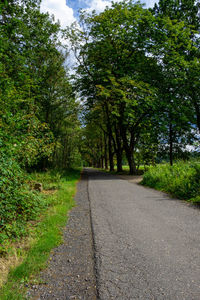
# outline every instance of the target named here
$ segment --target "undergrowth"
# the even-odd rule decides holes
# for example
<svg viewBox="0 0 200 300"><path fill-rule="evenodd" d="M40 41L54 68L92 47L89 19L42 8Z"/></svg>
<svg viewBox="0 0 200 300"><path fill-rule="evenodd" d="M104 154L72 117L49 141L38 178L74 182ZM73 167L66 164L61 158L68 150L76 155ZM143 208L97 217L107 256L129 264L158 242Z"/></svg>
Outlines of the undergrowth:
<svg viewBox="0 0 200 300"><path fill-rule="evenodd" d="M160 164L154 167L150 167L148 171L144 175L143 179L142 184L160 190L167 192L180 199L188 200L192 202L200 202L200 162L196 161L192 161L186 162L180 161L171 166L168 164L164 165Z"/></svg>
<svg viewBox="0 0 200 300"><path fill-rule="evenodd" d="M39 215L48 205L46 199L39 193L30 189L29 185L27 183L28 178L25 172L21 169L19 165L12 157L1 155L0 158L0 213L1 211L0 220L0 256L5 252L5 247L9 241L13 241L18 239L26 234L26 225L28 221L35 220Z"/></svg>
<svg viewBox="0 0 200 300"><path fill-rule="evenodd" d="M40 219L31 231L32 238L32 242L28 249L23 255L23 262L18 266L12 269L9 273L6 284L3 287L0 292L0 300L12 300L25 299L26 291L29 286L37 277L36 275L46 266L46 262L49 256L51 250L62 242L61 228L66 224L67 216L67 212L71 209L74 204L73 196L74 196L76 188L76 183L80 176L80 170L69 170L71 171L59 172L36 173L29 176L29 180L36 180L41 182L46 189L54 189L53 193L40 195L44 200L48 208L40 214Z"/></svg>

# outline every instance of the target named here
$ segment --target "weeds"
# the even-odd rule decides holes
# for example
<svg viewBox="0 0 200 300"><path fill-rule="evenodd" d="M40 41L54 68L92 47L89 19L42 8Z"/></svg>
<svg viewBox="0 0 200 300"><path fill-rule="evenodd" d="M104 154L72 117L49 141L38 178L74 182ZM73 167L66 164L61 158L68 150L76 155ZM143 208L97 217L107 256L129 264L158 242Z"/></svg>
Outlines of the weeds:
<svg viewBox="0 0 200 300"><path fill-rule="evenodd" d="M200 202L200 163L197 161L186 162L180 161L171 166L168 164L163 165L161 164L154 167L150 167L148 171L144 175L143 179L142 184L167 192L178 198L188 200L194 202Z"/></svg>
<svg viewBox="0 0 200 300"><path fill-rule="evenodd" d="M35 220L41 212L43 210L47 207L47 203L45 198L41 197L39 193L35 191L31 191L26 183L27 177L26 173L21 169L17 162L8 156L1 155L0 160L0 213L1 211L0 220L0 255L4 253L5 249L4 245L6 244L8 240L15 240L22 236L26 235L26 226L27 222L31 220Z"/></svg>
<svg viewBox="0 0 200 300"><path fill-rule="evenodd" d="M80 176L80 170L71 170L69 171L62 172L59 181L54 179L59 177L51 173L40 173L37 178L37 174L31 175L34 178L40 181L46 188L56 184L60 186L56 193L48 195L43 195L49 207L43 214L40 221L32 230L32 241L30 246L29 244L29 250L23 253L23 262L18 266L11 270L8 276L7 282L2 289L0 293L0 300L10 300L25 299L26 291L30 283L35 281L36 276L45 266L51 250L62 242L61 228L66 224L67 216L67 212L71 209L74 204L73 197L75 193L76 182Z"/></svg>

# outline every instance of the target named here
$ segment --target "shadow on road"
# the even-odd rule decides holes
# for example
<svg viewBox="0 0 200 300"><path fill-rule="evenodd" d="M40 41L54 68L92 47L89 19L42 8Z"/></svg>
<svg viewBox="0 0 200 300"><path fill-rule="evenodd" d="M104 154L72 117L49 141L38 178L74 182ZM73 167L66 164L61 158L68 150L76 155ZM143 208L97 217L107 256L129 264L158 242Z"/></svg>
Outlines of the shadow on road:
<svg viewBox="0 0 200 300"><path fill-rule="evenodd" d="M125 180L131 183L139 185L142 188L148 189L156 191L155 189L146 186L140 185L141 179L142 181L142 176L134 175L122 175L106 173L106 172L98 170L91 168L84 168L82 175L82 180L87 180L89 177L89 180L95 181L104 180ZM180 202L192 208L198 209L199 211L200 207L200 203L191 203L184 200L178 199L168 194L161 191L157 191L158 195L158 197L152 196L154 197L147 197L150 199L154 199L155 201L164 202L162 201Z"/></svg>
<svg viewBox="0 0 200 300"><path fill-rule="evenodd" d="M103 171L96 170L91 168L84 168L83 172L83 176L85 175L91 180L121 180L121 178L120 178L116 175L110 174Z"/></svg>

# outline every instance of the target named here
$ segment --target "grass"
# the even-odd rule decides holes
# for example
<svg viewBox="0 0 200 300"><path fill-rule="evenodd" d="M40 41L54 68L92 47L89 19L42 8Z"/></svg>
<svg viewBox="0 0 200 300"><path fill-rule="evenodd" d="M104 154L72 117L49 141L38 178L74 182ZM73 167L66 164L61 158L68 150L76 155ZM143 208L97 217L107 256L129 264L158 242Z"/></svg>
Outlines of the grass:
<svg viewBox="0 0 200 300"><path fill-rule="evenodd" d="M9 272L6 284L3 287L0 293L0 300L12 300L25 299L26 292L30 283L33 283L37 278L38 273L45 267L51 250L57 246L62 242L62 229L65 225L67 220L67 213L74 205L73 197L76 190L76 183L80 176L80 170L72 170L61 174L57 172L56 174L44 173L36 174L32 175L32 179L36 179L43 183L45 188L59 187L58 191L43 196L47 197L50 204L49 209L40 218L40 222L32 230L32 241L30 246L29 244L29 250L23 253L23 260L21 264L14 268Z"/></svg>
<svg viewBox="0 0 200 300"><path fill-rule="evenodd" d="M154 167L150 167L148 171L144 175L143 179L142 184L162 191L167 192L176 197L180 199L187 200L193 202L200 202L200 163L197 161L193 161L185 162L182 161L175 163L172 167L168 164L163 164L165 165L160 164Z"/></svg>

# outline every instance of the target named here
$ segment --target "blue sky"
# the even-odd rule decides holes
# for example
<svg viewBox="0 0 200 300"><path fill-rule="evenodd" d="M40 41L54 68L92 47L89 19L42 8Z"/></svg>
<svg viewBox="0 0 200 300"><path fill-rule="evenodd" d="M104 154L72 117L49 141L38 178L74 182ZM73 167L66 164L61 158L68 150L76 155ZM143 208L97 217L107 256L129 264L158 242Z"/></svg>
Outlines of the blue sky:
<svg viewBox="0 0 200 300"><path fill-rule="evenodd" d="M90 5L88 5L89 1L81 0L76 0L78 1L74 0L66 0L66 4L70 7L71 7L75 10L82 8L86 8Z"/></svg>
<svg viewBox="0 0 200 300"><path fill-rule="evenodd" d="M78 10L82 8L86 9L89 11L95 10L99 12L103 11L105 7L110 5L111 4L111 0L42 0L41 7L41 11L45 12L49 11L50 15L54 15L56 20L60 20L62 27L69 25L76 20L78 14ZM141 0L141 2L145 3L147 7L152 7L159 0ZM114 0L114 2L118 2L121 0Z"/></svg>
<svg viewBox="0 0 200 300"><path fill-rule="evenodd" d="M70 7L73 8L74 14L76 17L78 14L78 10L81 9L87 9L92 10L92 8L96 8L96 10L101 10L103 6L105 6L109 3L107 2L111 2L111 0L66 0L66 4ZM140 2L142 2L146 4L149 8L149 6L153 6L156 1L157 0L144 0ZM116 0L114 2L118 1L120 0Z"/></svg>

